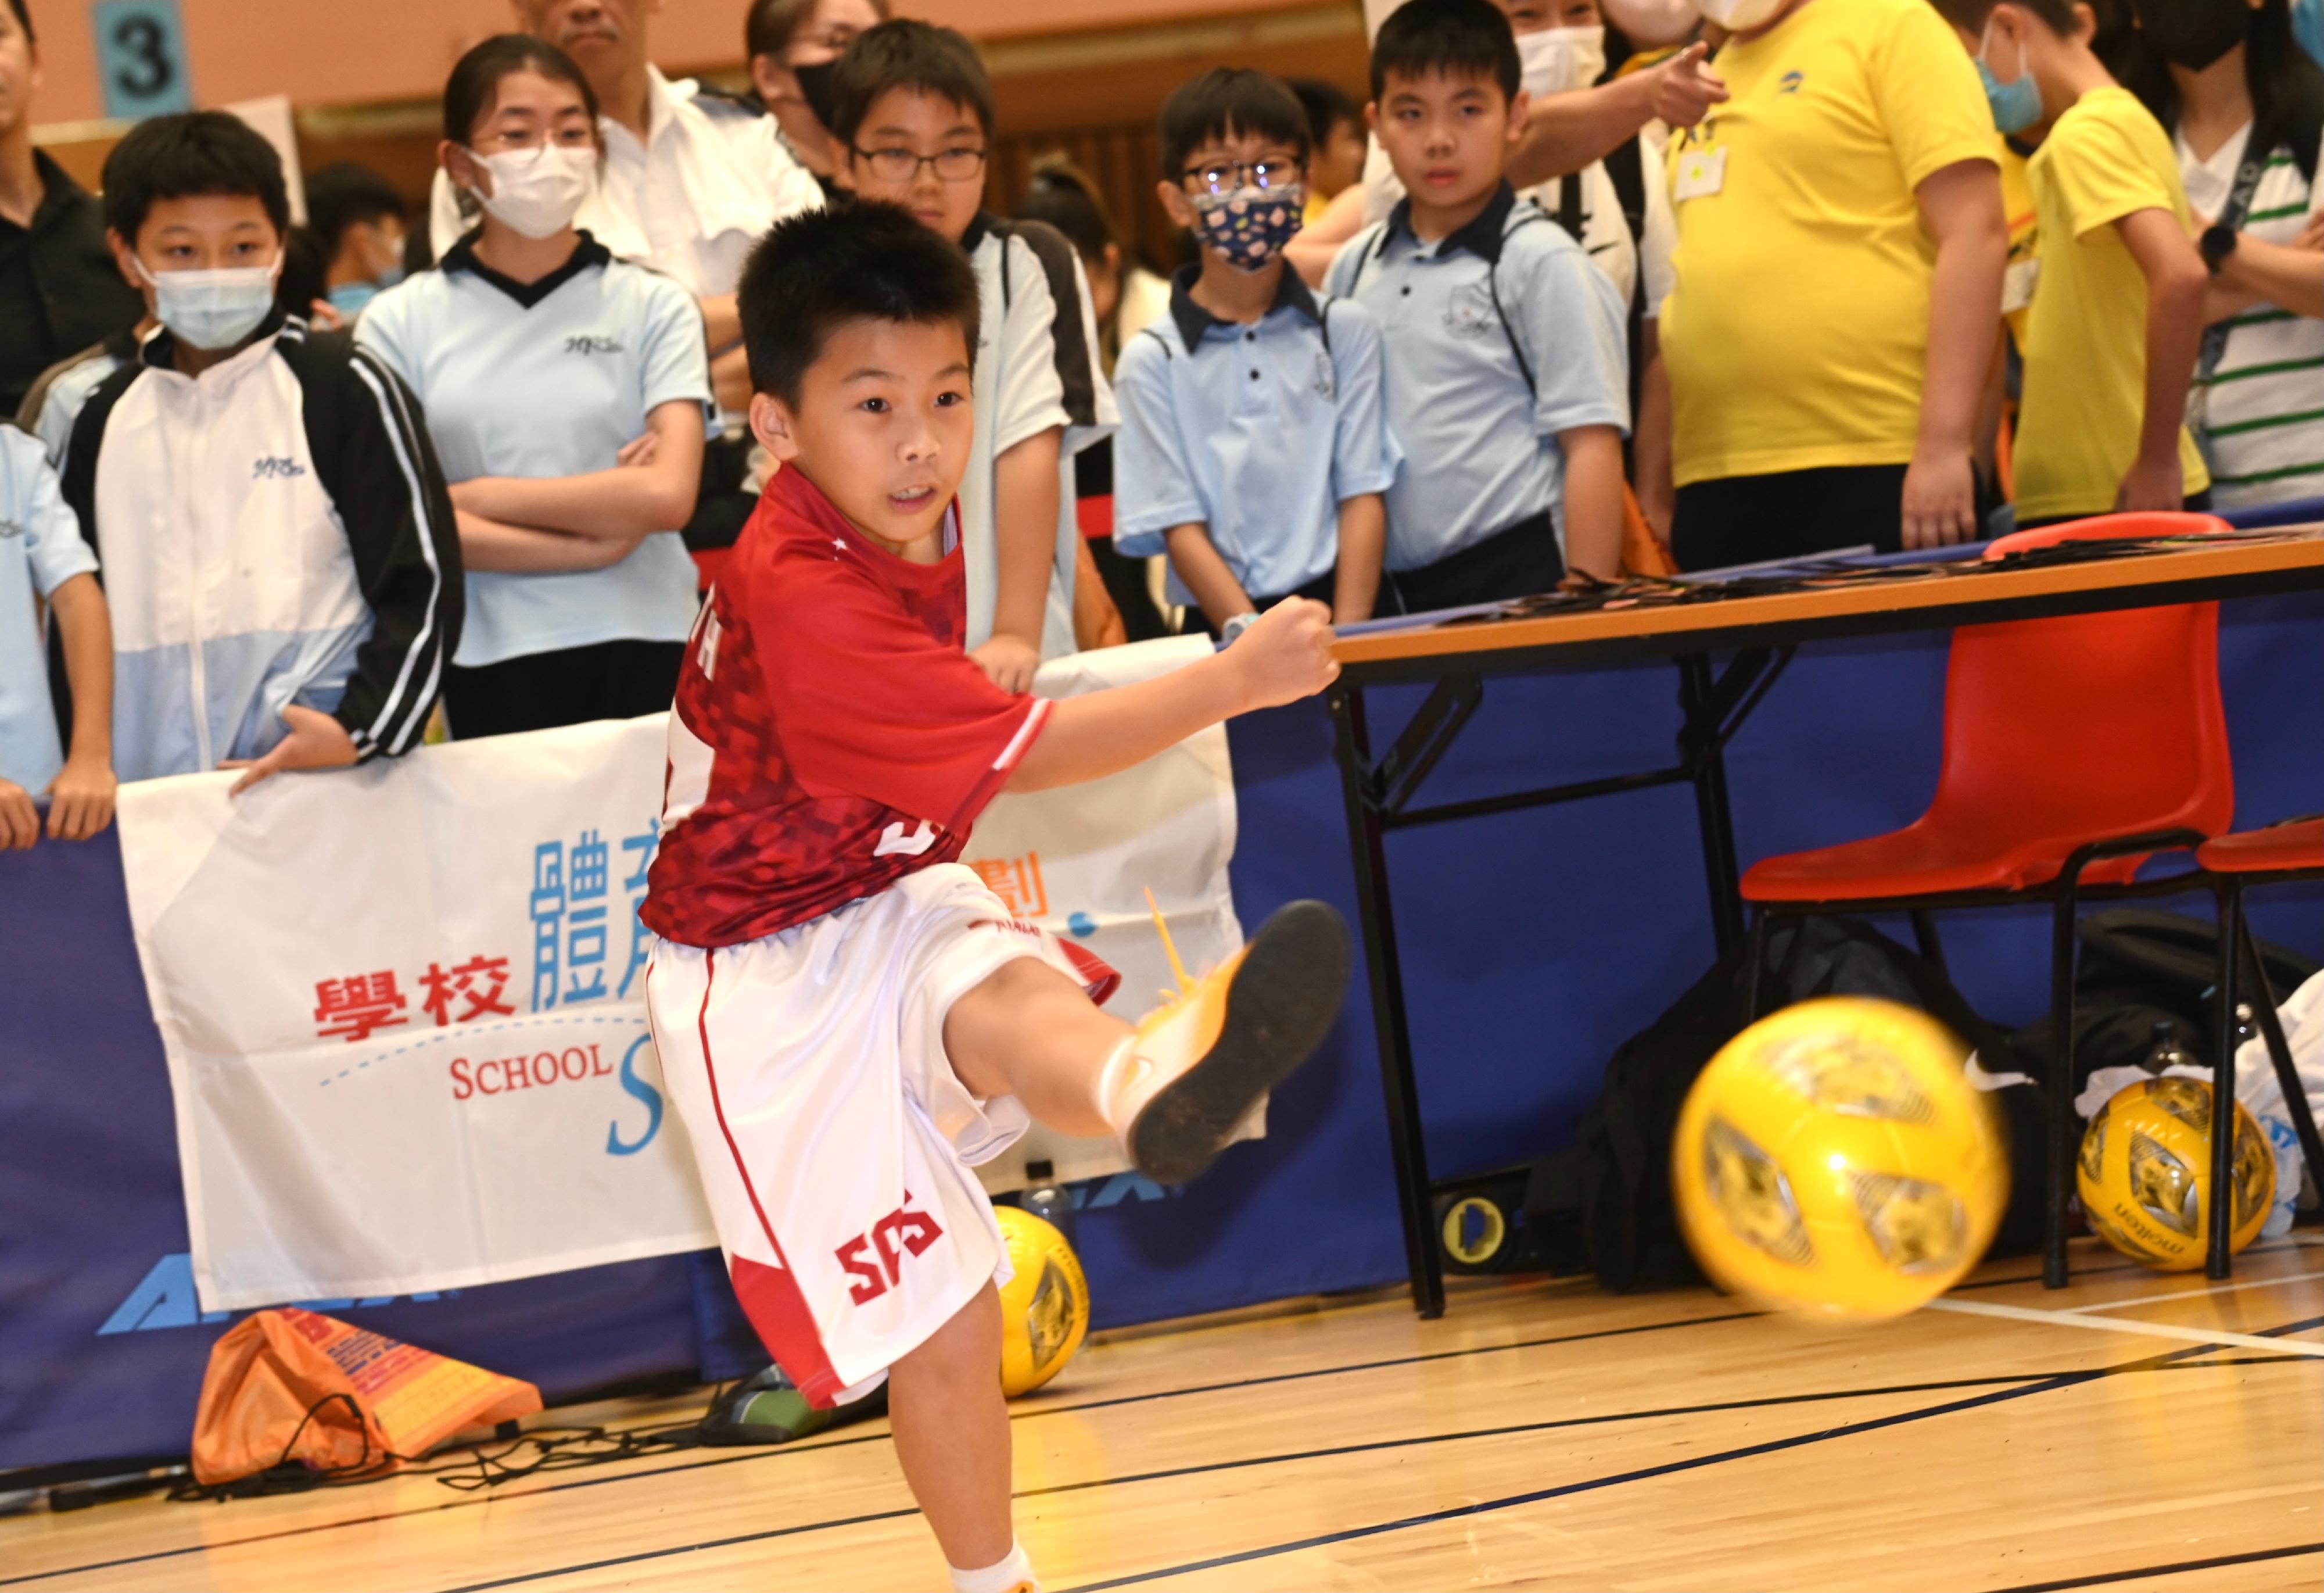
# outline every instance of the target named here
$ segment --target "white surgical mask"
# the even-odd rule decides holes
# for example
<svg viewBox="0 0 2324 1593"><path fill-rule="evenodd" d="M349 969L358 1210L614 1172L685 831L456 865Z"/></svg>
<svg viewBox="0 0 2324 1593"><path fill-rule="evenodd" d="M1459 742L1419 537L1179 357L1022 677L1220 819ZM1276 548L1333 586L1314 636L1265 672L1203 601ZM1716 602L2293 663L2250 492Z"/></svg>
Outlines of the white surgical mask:
<svg viewBox="0 0 2324 1593"><path fill-rule="evenodd" d="M492 174L492 195L470 190L488 213L524 236L539 239L551 236L568 227L595 186L597 152L591 146L545 145L485 154L466 152Z"/></svg>
<svg viewBox="0 0 2324 1593"><path fill-rule="evenodd" d="M1516 35L1522 69L1522 88L1536 99L1590 87L1603 74L1606 62L1603 26L1596 25L1542 30Z"/></svg>
<svg viewBox="0 0 2324 1593"><path fill-rule="evenodd" d="M1745 32L1763 25L1782 10L1786 0L1694 0L1695 5L1708 20L1733 32Z"/></svg>
<svg viewBox="0 0 2324 1593"><path fill-rule="evenodd" d="M234 347L257 329L274 307L274 283L282 260L279 253L274 261L263 266L167 271L155 275L141 259L134 259L139 273L155 291L155 317L184 345L208 353Z"/></svg>

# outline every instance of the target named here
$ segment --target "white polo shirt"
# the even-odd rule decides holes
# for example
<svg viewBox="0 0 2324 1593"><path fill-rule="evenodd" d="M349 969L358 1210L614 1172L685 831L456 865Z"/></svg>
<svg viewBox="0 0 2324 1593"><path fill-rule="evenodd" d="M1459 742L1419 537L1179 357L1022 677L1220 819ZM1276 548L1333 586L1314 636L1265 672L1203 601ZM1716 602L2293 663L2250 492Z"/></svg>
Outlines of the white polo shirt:
<svg viewBox="0 0 2324 1593"><path fill-rule="evenodd" d="M570 262L538 282L520 285L482 265L464 241L440 264L376 297L357 324L356 341L395 371L418 396L447 482L486 476L561 477L614 468L619 449L645 432L649 412L665 402L686 401L712 411L701 314L691 295L665 275L620 259L586 234ZM696 568L677 534L653 534L623 560L602 570L553 573L468 572L466 619L454 663L466 667L613 640L685 641L697 609Z"/></svg>
<svg viewBox="0 0 2324 1593"><path fill-rule="evenodd" d="M997 547L994 506L995 461L1007 449L1050 427L1061 427L1059 514L1041 651L1044 659L1074 652L1071 603L1078 532L1074 490L1073 457L1118 429L1119 417L1112 391L1100 366L1095 326L1085 277L1077 255L1062 236L1041 223L1001 220L980 211L960 241L976 272L980 292L980 330L972 389L975 415L970 462L958 489L967 590L967 646L979 646L991 636L997 597Z"/></svg>
<svg viewBox="0 0 2324 1593"><path fill-rule="evenodd" d="M35 605L75 575L93 572L98 566L38 439L0 421L0 775L37 796L55 777L62 765L62 753L49 685L45 644Z"/></svg>
<svg viewBox="0 0 2324 1593"><path fill-rule="evenodd" d="M650 264L700 299L734 292L751 246L777 219L823 204L821 188L777 138L750 136L755 123L770 120L731 103L701 96L694 79L670 80L650 66L647 135L644 142L607 116L598 122L606 152L596 189L576 220L618 258ZM431 191L430 243L440 259L475 221L462 215L450 179L439 168Z"/></svg>

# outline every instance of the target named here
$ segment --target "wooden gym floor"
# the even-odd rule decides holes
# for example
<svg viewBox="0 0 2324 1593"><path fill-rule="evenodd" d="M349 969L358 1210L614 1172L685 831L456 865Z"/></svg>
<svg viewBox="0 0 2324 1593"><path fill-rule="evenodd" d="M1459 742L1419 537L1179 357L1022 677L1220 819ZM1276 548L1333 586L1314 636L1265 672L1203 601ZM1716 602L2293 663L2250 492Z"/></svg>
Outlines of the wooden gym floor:
<svg viewBox="0 0 2324 1593"><path fill-rule="evenodd" d="M1015 1406L1019 1533L1051 1588L2309 1588L2324 1584L2324 1236L2306 1230L2246 1254L2231 1283L2152 1273L2085 1242L2070 1291L2042 1291L2031 1258L1991 1264L1940 1306L1872 1330L1818 1331L1703 1291L1616 1299L1584 1280L1462 1284L1443 1320L1419 1322L1398 1294L1315 1302L1114 1335L1091 1345L1056 1385ZM941 1588L945 1573L876 1422L785 1448L686 1451L546 1475L464 1496L426 1477L223 1505L139 1501L0 1521L0 1587L56 1589ZM631 1426L690 1420L703 1402L696 1396L557 1414Z"/></svg>

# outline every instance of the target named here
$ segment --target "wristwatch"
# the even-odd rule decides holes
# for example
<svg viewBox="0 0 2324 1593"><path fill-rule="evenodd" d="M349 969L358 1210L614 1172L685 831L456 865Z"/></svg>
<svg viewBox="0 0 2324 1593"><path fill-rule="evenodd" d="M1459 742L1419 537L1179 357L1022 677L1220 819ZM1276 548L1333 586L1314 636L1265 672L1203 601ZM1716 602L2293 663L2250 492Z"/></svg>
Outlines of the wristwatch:
<svg viewBox="0 0 2324 1593"><path fill-rule="evenodd" d="M1248 611L1232 616L1220 627L1221 645L1231 644L1246 630L1258 620L1259 615L1254 611Z"/></svg>
<svg viewBox="0 0 2324 1593"><path fill-rule="evenodd" d="M2199 241L2199 252L2210 273L2216 277L2223 264L2236 250L2239 236L2236 229L2224 224L2215 224L2201 233Z"/></svg>

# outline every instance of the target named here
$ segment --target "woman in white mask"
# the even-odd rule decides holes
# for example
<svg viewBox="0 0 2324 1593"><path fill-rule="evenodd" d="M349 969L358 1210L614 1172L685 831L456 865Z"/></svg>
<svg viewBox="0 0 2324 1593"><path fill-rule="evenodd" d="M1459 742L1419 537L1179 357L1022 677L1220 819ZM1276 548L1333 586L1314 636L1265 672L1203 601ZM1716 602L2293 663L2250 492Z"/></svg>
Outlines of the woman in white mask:
<svg viewBox="0 0 2324 1593"><path fill-rule="evenodd" d="M461 738L657 712L669 706L696 602L696 570L676 533L693 513L711 400L701 315L692 297L668 277L614 258L573 220L593 190L601 153L595 97L577 67L556 47L526 35L501 35L474 48L455 67L447 86L440 162L476 223L431 271L383 293L366 310L356 336L418 394L455 504L466 573L467 623L443 690L450 732Z"/></svg>

